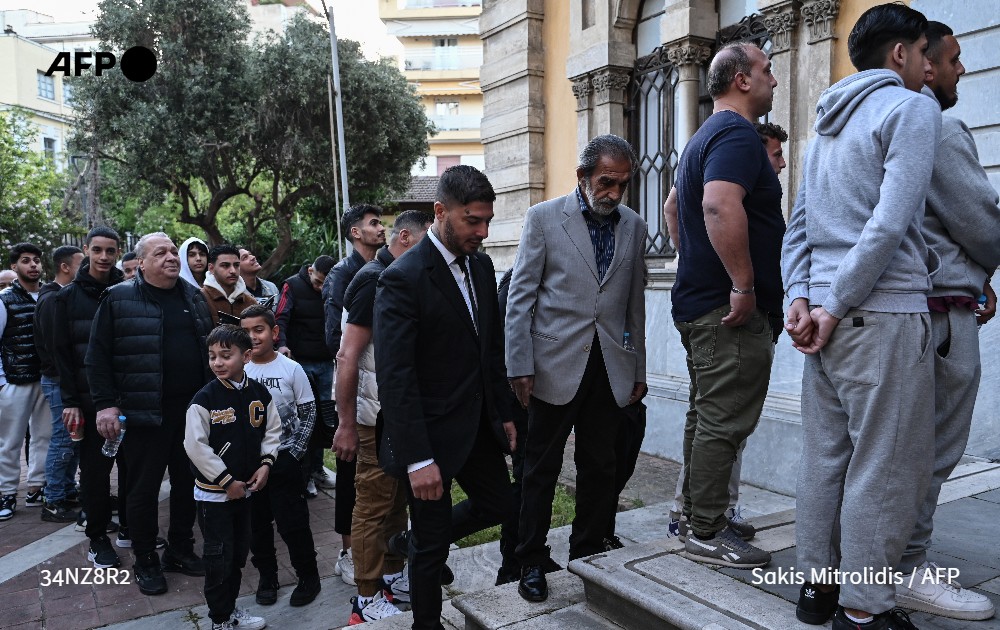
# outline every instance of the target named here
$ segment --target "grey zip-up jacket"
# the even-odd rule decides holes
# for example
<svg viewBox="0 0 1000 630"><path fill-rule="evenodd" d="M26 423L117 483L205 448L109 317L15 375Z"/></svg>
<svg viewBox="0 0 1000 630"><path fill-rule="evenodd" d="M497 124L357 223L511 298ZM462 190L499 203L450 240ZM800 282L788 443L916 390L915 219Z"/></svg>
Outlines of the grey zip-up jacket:
<svg viewBox="0 0 1000 630"><path fill-rule="evenodd" d="M981 294L984 284L1000 264L1000 200L979 160L976 144L970 131L961 120L943 115L941 137L936 154L923 227L923 231L927 244L940 258L941 268L934 277L931 296L963 296L976 298ZM933 92L924 87L924 93L934 99Z"/></svg>
<svg viewBox="0 0 1000 630"><path fill-rule="evenodd" d="M823 306L830 314L842 319L851 308L897 313L927 312L926 297L931 288L931 275L937 268L936 257L929 252L921 232L925 203L941 129L941 111L937 101L904 88L901 77L888 69L857 72L825 90L817 104L816 136L807 147L803 176L783 244L782 259L783 282L789 299L808 297L810 304Z"/></svg>

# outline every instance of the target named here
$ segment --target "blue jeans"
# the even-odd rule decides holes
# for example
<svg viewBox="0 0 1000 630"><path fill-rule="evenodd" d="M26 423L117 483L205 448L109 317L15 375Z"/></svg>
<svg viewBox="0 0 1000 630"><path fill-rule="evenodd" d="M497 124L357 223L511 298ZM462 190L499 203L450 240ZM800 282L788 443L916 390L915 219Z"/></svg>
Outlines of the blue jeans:
<svg viewBox="0 0 1000 630"><path fill-rule="evenodd" d="M75 488L75 479L79 458L77 449L63 423L62 418L63 407L58 379L42 376L41 381L42 392L49 404L52 416L52 434L46 458L45 473L46 480L45 497L47 502L54 503L64 500Z"/></svg>
<svg viewBox="0 0 1000 630"><path fill-rule="evenodd" d="M317 361L315 362L299 362L303 369L315 384L319 400L331 400L332 396L334 369L333 361ZM323 447L314 447L307 450L310 458L309 472L316 472L323 469Z"/></svg>

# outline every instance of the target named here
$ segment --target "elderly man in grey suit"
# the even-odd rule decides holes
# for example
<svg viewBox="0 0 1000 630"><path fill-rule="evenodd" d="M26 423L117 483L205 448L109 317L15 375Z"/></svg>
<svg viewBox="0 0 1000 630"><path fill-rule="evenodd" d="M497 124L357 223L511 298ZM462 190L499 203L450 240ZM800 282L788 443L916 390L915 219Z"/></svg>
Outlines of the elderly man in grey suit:
<svg viewBox="0 0 1000 630"><path fill-rule="evenodd" d="M574 429L578 487L577 509L570 538L570 559L605 551L603 540L614 518L617 505L615 486L615 437L624 417L622 408L639 400L645 391L645 358L644 247L647 224L632 210L619 204L638 162L628 142L611 134L592 139L582 152L577 170L579 185L571 194L530 207L527 213L510 285L506 325L506 363L513 390L529 414L524 467L519 543L515 555L523 568L518 593L530 602L547 599L547 585L542 567L548 554L545 544L551 517L551 506L568 434Z"/></svg>

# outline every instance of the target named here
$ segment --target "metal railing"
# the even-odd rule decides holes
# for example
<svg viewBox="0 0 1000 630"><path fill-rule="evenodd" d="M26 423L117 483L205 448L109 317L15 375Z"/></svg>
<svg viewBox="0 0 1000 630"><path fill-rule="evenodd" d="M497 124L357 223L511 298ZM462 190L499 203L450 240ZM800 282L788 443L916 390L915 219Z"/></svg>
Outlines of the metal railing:
<svg viewBox="0 0 1000 630"><path fill-rule="evenodd" d="M479 129L481 124L481 116L477 115L435 115L429 117L439 131Z"/></svg>
<svg viewBox="0 0 1000 630"><path fill-rule="evenodd" d="M437 8L472 7L482 5L482 0L399 0L398 5L398 9L414 9Z"/></svg>
<svg viewBox="0 0 1000 630"><path fill-rule="evenodd" d="M438 47L431 49L409 51L405 52L405 70L411 71L424 70L453 70L479 68L483 62L483 53L481 47L461 46L454 46L450 47Z"/></svg>

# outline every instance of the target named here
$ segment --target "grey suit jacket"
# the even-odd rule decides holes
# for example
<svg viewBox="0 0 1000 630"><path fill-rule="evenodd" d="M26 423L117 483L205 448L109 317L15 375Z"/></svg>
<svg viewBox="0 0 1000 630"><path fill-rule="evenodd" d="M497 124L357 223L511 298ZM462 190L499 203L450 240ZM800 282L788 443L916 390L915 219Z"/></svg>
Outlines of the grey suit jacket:
<svg viewBox="0 0 1000 630"><path fill-rule="evenodd" d="M589 356L596 328L612 390L619 406L625 407L635 383L646 381L645 349L644 250L646 224L634 211L621 205L617 208L622 216L616 228L614 258L602 282L598 280L594 248L574 190L569 195L535 205L528 210L513 270L506 314L506 361L509 377L534 376L534 396L550 404L563 405L571 401L578 390ZM623 349L623 337L629 331L635 352Z"/></svg>

